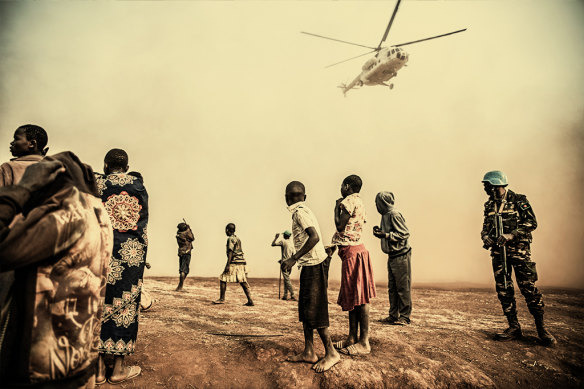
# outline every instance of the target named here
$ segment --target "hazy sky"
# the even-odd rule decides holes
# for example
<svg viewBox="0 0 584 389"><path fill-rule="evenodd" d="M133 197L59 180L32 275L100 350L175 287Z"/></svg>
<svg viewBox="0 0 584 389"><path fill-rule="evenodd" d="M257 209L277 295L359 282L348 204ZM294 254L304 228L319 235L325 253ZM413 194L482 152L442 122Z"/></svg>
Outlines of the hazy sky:
<svg viewBox="0 0 584 389"><path fill-rule="evenodd" d="M466 282L492 285L490 255L481 248L480 233L485 195L480 181L487 170L502 169L508 174L511 190L528 195L540 225L534 234L533 259L538 265L540 284L584 287L584 209L582 202L584 127L584 2L550 1L403 1L388 39L390 45L466 28L465 33L405 47L410 56L409 64L398 73L393 90L377 86L348 92L346 99L336 85L353 80L368 56L325 70L328 65L368 50L299 34L303 30L376 47L393 10L394 2L156 2L1 2L0 12L0 160L9 160L8 146L17 125L37 123L48 131L51 154L70 149L100 172L106 151L119 146L130 154L130 169L142 172L150 195L149 260L154 267L146 275L178 275L176 224L185 216L196 237L190 275L218 276L226 263L224 225L235 222L252 277L277 277L279 250L269 246L275 233L290 228L291 218L284 201L284 187L290 180L301 180L307 187L308 203L318 216L325 244L334 233L333 210L343 177L358 173L364 181L362 193L368 214L365 243L371 253L377 281L387 282L386 258L370 231L380 220L373 201L377 191L392 190L412 234L414 282ZM330 277L339 279L340 260L335 257Z"/></svg>

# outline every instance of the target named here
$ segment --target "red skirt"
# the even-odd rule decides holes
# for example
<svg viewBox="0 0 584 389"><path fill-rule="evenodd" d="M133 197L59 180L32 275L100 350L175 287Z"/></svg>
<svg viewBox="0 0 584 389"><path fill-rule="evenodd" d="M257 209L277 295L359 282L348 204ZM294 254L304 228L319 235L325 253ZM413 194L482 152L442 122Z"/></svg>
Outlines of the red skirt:
<svg viewBox="0 0 584 389"><path fill-rule="evenodd" d="M376 292L372 268L368 250L362 244L357 246L339 246L338 253L342 261L341 278L341 285L337 303L341 306L343 311L350 311L356 306L368 304L371 298L376 297Z"/></svg>

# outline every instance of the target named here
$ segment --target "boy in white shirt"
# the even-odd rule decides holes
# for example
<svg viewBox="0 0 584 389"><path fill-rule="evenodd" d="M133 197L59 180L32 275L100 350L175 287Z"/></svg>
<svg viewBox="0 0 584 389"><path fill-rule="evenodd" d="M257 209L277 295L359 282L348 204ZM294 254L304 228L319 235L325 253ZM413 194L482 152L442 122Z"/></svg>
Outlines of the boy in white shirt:
<svg viewBox="0 0 584 389"><path fill-rule="evenodd" d="M323 372L331 368L340 360L340 356L333 346L328 329L329 325L327 288L328 284L328 271L330 263L330 258L327 254L320 238L321 234L318 222L312 211L308 208L304 202L306 198L304 185L297 181L291 181L286 188L286 200L289 210L292 214L292 226L293 236L296 253L282 264L282 269L287 271L291 269L294 264L301 266L299 299L298 303L299 319L303 324L305 343L305 347L302 352L288 358L289 362L303 362L314 363L312 368L318 372ZM326 353L320 361L314 351L313 342L313 330L316 329L324 345Z"/></svg>

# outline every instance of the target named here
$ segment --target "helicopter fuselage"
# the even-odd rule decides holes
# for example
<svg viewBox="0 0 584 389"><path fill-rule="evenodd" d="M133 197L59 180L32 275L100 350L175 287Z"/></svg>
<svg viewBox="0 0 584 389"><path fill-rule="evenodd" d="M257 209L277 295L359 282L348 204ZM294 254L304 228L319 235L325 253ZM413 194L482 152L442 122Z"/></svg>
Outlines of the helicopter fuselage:
<svg viewBox="0 0 584 389"><path fill-rule="evenodd" d="M398 47L388 47L380 50L374 57L370 59L363 65L361 74L354 79L349 85L341 85L344 93L353 88L365 85L387 85L384 83L396 76L398 71L407 63L409 56L405 51Z"/></svg>

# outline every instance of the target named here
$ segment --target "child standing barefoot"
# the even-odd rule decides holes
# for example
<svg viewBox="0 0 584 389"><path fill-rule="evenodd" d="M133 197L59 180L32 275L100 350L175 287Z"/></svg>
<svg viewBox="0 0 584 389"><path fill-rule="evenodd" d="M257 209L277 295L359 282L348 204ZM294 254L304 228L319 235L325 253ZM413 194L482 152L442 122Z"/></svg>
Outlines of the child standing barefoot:
<svg viewBox="0 0 584 389"><path fill-rule="evenodd" d="M331 242L338 247L338 253L342 261L341 286L338 299L343 311L349 311L349 333L346 340L336 342L335 347L339 349L341 353L348 355L362 355L369 354L371 350L369 342L369 299L376 297L376 293L369 253L362 242L361 238L363 226L365 222L364 206L359 194L362 184L360 177L353 175L344 178L341 188L342 198L337 200L335 208L335 223L337 230Z"/></svg>
<svg viewBox="0 0 584 389"><path fill-rule="evenodd" d="M302 267L300 278L300 288L298 301L299 319L303 324L305 346L302 352L287 358L291 362L303 362L314 363L312 368L318 372L324 372L336 364L341 358L333 346L328 329L329 325L327 288L328 284L328 271L330 263L330 257L328 257L320 238L320 228L314 215L304 202L306 198L304 185L296 180L286 186L286 201L289 209L292 214L294 244L297 252L282 264L283 270L289 271L295 263ZM316 329L326 350L325 356L320 361L314 351L313 340L314 329Z"/></svg>

